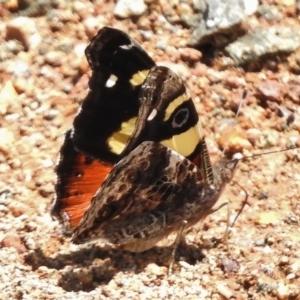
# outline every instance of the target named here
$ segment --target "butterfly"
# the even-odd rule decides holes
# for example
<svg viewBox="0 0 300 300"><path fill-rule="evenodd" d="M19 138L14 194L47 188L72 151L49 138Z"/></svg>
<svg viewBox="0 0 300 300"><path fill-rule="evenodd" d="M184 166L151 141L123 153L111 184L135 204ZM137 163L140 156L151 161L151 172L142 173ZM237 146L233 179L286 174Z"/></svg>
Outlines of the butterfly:
<svg viewBox="0 0 300 300"><path fill-rule="evenodd" d="M65 231L72 234L72 241L77 244L96 239L100 239L130 251L138 252L147 250L172 232L178 231L183 221L189 227L200 221L211 213L225 186L232 179L238 160L223 160L212 166L197 112L184 84L180 78L167 67L157 66L139 44L125 33L114 28L104 27L97 34L86 49L86 56L92 71L89 83L89 91L80 108L71 128L66 134L60 153L59 161L56 168L57 180L55 188L56 194L52 204L51 213L63 224Z"/></svg>

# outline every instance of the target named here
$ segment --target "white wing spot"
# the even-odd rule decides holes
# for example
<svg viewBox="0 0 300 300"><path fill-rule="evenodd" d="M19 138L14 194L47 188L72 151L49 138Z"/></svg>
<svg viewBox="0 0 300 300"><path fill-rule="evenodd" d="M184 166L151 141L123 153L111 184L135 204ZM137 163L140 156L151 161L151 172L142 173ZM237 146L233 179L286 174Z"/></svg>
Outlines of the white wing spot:
<svg viewBox="0 0 300 300"><path fill-rule="evenodd" d="M155 109L153 109L149 115L147 119L147 121L150 121L154 119L157 114L157 110Z"/></svg>
<svg viewBox="0 0 300 300"><path fill-rule="evenodd" d="M129 50L135 45L131 44L127 44L129 45L123 45L119 47L123 49L125 50Z"/></svg>
<svg viewBox="0 0 300 300"><path fill-rule="evenodd" d="M111 75L107 81L106 81L105 85L108 89L109 88L113 87L116 83L116 82L118 79L118 77L113 74L111 74Z"/></svg>

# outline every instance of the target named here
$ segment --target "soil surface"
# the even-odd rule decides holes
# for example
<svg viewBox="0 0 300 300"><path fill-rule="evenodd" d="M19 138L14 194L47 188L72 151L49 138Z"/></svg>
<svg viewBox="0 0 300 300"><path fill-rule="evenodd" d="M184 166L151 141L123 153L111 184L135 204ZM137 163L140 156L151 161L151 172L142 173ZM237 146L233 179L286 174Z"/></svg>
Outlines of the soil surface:
<svg viewBox="0 0 300 300"><path fill-rule="evenodd" d="M223 238L227 223L227 206L206 218L198 228L191 228L187 235L187 245L180 247L177 252L172 274L168 276L168 266L172 251L172 246L158 246L144 253L134 254L101 244L72 245L69 238L62 236L60 223L50 217L49 210L54 193L56 160L66 132L71 126L78 107L86 93L90 70L83 52L90 40L103 25L121 29L137 40L155 61L171 68L183 78L194 101L202 123L211 155L214 161L222 156L221 148L225 146L225 155L229 157L238 152L248 156L300 145L299 133L300 125L300 78L297 73L300 51L286 54L277 53L255 63L256 68L230 66L225 68L224 61L228 58L224 50L210 46L191 48L188 43L190 31L179 24L171 24L164 18L162 4L157 1L147 1L148 10L139 17L120 19L114 16L114 1L51 1L46 5L22 13L16 1L0 1L0 8L0 248L0 299L280 299L300 299L300 202L300 152L296 149L242 160L239 164L232 183L223 194L218 203L230 202L230 222L234 218L247 196L247 204L230 233L227 244ZM261 1L279 10L282 17L275 22L291 28L299 25L299 17L292 1ZM253 14L245 20L247 31L271 26L275 23ZM223 129L233 122L245 90L247 94L230 135L225 134Z"/></svg>

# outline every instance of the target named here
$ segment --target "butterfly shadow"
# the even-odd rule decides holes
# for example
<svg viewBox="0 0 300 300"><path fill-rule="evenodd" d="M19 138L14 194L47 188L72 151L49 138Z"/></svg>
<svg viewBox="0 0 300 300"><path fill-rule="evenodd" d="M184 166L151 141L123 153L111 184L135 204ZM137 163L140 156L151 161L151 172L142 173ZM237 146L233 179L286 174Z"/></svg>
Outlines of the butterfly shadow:
<svg viewBox="0 0 300 300"><path fill-rule="evenodd" d="M41 248L37 248L34 252L29 253L25 258L27 264L31 265L34 271L41 266L45 266L51 269L60 270L60 278L57 284L66 291L84 291L88 292L93 290L99 286L108 284L118 272L138 274L144 272L149 264L154 263L160 266L164 266L168 268L172 258L173 246L161 247L155 247L142 253L134 253L113 248L107 247L102 247L95 244L87 248L83 248L73 252L69 252L65 254L60 253L54 257L47 256ZM174 264L181 260L193 265L202 260L204 256L199 246L195 245L179 244L176 250ZM162 277L167 275L162 273Z"/></svg>

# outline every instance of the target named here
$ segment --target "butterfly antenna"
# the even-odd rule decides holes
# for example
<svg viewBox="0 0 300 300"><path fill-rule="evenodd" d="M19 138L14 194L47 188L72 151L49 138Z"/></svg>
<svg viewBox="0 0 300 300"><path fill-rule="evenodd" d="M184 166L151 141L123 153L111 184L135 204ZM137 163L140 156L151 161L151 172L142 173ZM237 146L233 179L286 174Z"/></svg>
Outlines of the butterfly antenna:
<svg viewBox="0 0 300 300"><path fill-rule="evenodd" d="M285 152L290 150L299 149L300 147L300 146L292 146L290 147L285 149L270 151L262 153L254 154L253 155L244 157L239 160L244 160L253 158L262 156L276 153Z"/></svg>

